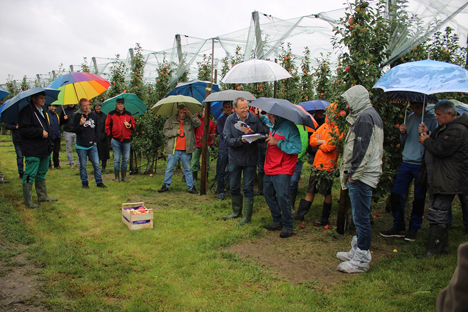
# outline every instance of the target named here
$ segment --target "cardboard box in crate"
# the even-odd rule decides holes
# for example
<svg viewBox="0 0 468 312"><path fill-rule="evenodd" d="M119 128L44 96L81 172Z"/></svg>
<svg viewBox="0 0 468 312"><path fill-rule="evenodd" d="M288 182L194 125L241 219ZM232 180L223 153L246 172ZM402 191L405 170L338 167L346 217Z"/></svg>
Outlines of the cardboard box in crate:
<svg viewBox="0 0 468 312"><path fill-rule="evenodd" d="M154 215L152 209L148 209L145 207L143 202L139 202L135 203L122 203L122 220L127 226L131 230L136 230L148 228L153 228L153 219Z"/></svg>

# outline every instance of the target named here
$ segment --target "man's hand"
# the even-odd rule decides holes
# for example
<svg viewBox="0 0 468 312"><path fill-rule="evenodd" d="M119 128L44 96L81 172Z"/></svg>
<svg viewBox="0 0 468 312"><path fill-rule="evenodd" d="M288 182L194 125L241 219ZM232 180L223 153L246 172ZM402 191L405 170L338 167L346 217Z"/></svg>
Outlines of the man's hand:
<svg viewBox="0 0 468 312"><path fill-rule="evenodd" d="M180 128L176 130L177 135L180 135L181 133L181 132Z"/></svg>
<svg viewBox="0 0 468 312"><path fill-rule="evenodd" d="M406 132L407 130L407 128L406 124L401 124L399 127L400 132L403 136Z"/></svg>
<svg viewBox="0 0 468 312"><path fill-rule="evenodd" d="M84 116L85 115L82 115L80 121L80 125L83 125L86 121L86 120Z"/></svg>
<svg viewBox="0 0 468 312"><path fill-rule="evenodd" d="M191 114L190 110L186 107L185 107L184 111L187 115Z"/></svg>
<svg viewBox="0 0 468 312"><path fill-rule="evenodd" d="M420 135L418 141L419 139L419 141L422 145L426 139L430 138L428 134L427 136L427 133L423 133L425 134Z"/></svg>
<svg viewBox="0 0 468 312"><path fill-rule="evenodd" d="M243 132L247 135L247 134L251 134L255 132L251 129L246 127L242 127Z"/></svg>
<svg viewBox="0 0 468 312"><path fill-rule="evenodd" d="M278 145L279 140L272 136L269 136L265 141L270 145Z"/></svg>
<svg viewBox="0 0 468 312"><path fill-rule="evenodd" d="M124 124L127 129L131 128L131 124L129 122L125 121L124 120Z"/></svg>
<svg viewBox="0 0 468 312"><path fill-rule="evenodd" d="M323 144L326 144L326 141L324 140L317 140L317 146L319 146Z"/></svg>
<svg viewBox="0 0 468 312"><path fill-rule="evenodd" d="M243 143L248 143L243 137L242 140Z"/></svg>
<svg viewBox="0 0 468 312"><path fill-rule="evenodd" d="M44 129L43 132L43 138L47 138L48 136L48 131L47 133Z"/></svg>
<svg viewBox="0 0 468 312"><path fill-rule="evenodd" d="M348 182L350 183L354 183L357 181L350 179L352 178L348 178Z"/></svg>
<svg viewBox="0 0 468 312"><path fill-rule="evenodd" d="M420 134L425 133L427 134L428 133L428 129L426 125L423 123L421 123L418 128L418 131Z"/></svg>
<svg viewBox="0 0 468 312"><path fill-rule="evenodd" d="M68 119L68 115L64 115L63 119L64 118L66 121Z"/></svg>

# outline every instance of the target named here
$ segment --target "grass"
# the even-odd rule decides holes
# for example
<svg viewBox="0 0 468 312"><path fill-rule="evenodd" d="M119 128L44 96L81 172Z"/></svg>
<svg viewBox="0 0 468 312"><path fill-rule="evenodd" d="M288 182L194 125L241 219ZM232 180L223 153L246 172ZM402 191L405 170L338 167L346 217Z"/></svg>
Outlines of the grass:
<svg viewBox="0 0 468 312"><path fill-rule="evenodd" d="M271 310L294 311L435 311L436 296L449 282L457 263L456 246L467 239L461 232L461 213L456 205L454 211L455 223L452 231L450 254L436 259L418 259L413 256L424 251L428 228L425 223L416 242L409 244L403 241L385 240L378 236L378 231L391 223L391 216L383 214L382 204L373 207L383 215L374 226L373 251L374 259L370 273L343 278L336 273L338 283L328 283L314 280L297 283L278 276L274 269L254 259L242 257L228 248L247 241L255 243L266 237L262 225L272 219L263 199L256 196L253 222L243 227L236 226L236 221L222 221L220 216L230 212L230 201L217 201L215 193L202 196L189 195L178 171L169 192L162 194L155 192L162 184L165 163L161 161L154 177L139 175L130 177L131 183L113 183L111 173L103 176L108 189L98 189L90 179L90 190L82 190L78 171L54 170L46 175L49 195L60 198L58 202L42 204L39 209L28 209L23 205L21 183L17 177L14 149L9 136L0 136L1 171L12 183L0 185L0 231L8 244L27 245L30 258L42 270L41 274L47 299L43 300L43 305L53 311L260 311ZM342 236L330 231L307 227L304 231L296 227L298 235L282 242L277 248L284 255L293 257L308 252L321 265L338 263L334 256L337 251L349 249L350 234ZM123 202L144 201L146 206L155 210L154 230L131 231L122 223L120 208ZM313 206L310 221L320 214L321 198L317 198ZM0 256L5 261L20 251L2 249ZM65 164L65 151L61 152L61 162ZM334 188L334 195L337 200L338 188ZM299 243L299 237L306 239Z"/></svg>

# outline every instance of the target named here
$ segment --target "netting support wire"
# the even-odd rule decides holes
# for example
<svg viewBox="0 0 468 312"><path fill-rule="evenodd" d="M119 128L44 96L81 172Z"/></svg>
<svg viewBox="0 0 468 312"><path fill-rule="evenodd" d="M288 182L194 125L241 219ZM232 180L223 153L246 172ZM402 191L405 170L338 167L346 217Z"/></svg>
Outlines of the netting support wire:
<svg viewBox="0 0 468 312"><path fill-rule="evenodd" d="M181 39L180 34L176 34L175 36L177 52L179 63L180 64L182 62L183 58L182 47L181 43Z"/></svg>
<svg viewBox="0 0 468 312"><path fill-rule="evenodd" d="M254 23L255 31L256 44L255 51L255 58L262 59L263 59L264 55L264 44L262 39L261 32L259 17L258 11L254 11L253 13L252 11L252 18Z"/></svg>

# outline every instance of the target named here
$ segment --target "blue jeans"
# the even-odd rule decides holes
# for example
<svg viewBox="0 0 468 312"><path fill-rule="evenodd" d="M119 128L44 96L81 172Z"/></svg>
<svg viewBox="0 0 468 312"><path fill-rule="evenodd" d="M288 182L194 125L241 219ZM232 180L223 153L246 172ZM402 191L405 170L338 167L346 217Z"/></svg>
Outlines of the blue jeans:
<svg viewBox="0 0 468 312"><path fill-rule="evenodd" d="M218 149L217 169L216 167L217 187L218 193L224 193L225 191L225 180L228 176L228 172L226 172L226 169L228 165L228 150L221 150L223 149L219 150Z"/></svg>
<svg viewBox="0 0 468 312"><path fill-rule="evenodd" d="M256 166L241 166L230 164L228 166L229 171L230 187L231 196L236 197L241 196L240 187L241 189L241 176L243 171L243 189L245 198L254 198L253 183L255 174Z"/></svg>
<svg viewBox="0 0 468 312"><path fill-rule="evenodd" d="M394 198L391 203L392 205L392 211L394 219L394 223L393 228L394 230L407 228L404 218L405 214L405 207L404 196L412 181L417 181L421 165L407 163L403 162L398 170L391 192L391 193ZM422 224L422 219L424 212L424 207L425 193L423 187L414 185L414 196L413 209L410 220L409 230L416 232L418 231Z"/></svg>
<svg viewBox="0 0 468 312"><path fill-rule="evenodd" d="M193 177L190 164L191 160L192 154L188 154L184 151L179 150L175 150L174 154L169 154L168 157L166 170L163 184L169 187L172 181L173 172L176 165L179 159L181 160L183 166L187 187L188 185L188 190L192 190L194 186Z"/></svg>
<svg viewBox="0 0 468 312"><path fill-rule="evenodd" d="M263 191L266 203L269 207L274 223L282 223L283 227L287 229L293 229L293 223L291 207L290 200L288 193L288 187L290 183L291 177L290 175L264 175L264 187Z"/></svg>
<svg viewBox="0 0 468 312"><path fill-rule="evenodd" d="M112 139L111 141L111 145L113 150L114 158L114 170L117 171L123 170L127 170L128 165L128 161L130 153L130 142L126 143L120 142L118 140ZM120 166L120 159L122 155L122 162Z"/></svg>
<svg viewBox="0 0 468 312"><path fill-rule="evenodd" d="M298 160L296 164L294 173L291 178L289 185L289 195L293 195L294 196L298 194L298 187L299 181L301 177L302 170L304 162Z"/></svg>
<svg viewBox="0 0 468 312"><path fill-rule="evenodd" d="M102 179L98 153L97 146L93 145L92 149L85 150L87 149L75 149L79 160L80 166L80 177L83 184L88 184L88 179L86 167L87 163L87 157L88 157L93 166L94 170L94 175L96 183L98 184L103 182Z"/></svg>
<svg viewBox="0 0 468 312"><path fill-rule="evenodd" d="M357 181L353 183L348 182L349 196L352 208L352 212L354 223L357 229L357 241L359 249L364 250L369 250L371 245L372 233L371 225L370 220L370 208L373 188L368 185L360 181Z"/></svg>
<svg viewBox="0 0 468 312"><path fill-rule="evenodd" d="M24 173L24 166L22 150L22 145L19 143L14 143L14 144L16 155L17 164L18 172L20 175Z"/></svg>
<svg viewBox="0 0 468 312"><path fill-rule="evenodd" d="M463 222L465 229L468 229L468 196L459 194L459 199L461 206L463 218Z"/></svg>

